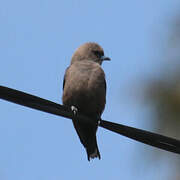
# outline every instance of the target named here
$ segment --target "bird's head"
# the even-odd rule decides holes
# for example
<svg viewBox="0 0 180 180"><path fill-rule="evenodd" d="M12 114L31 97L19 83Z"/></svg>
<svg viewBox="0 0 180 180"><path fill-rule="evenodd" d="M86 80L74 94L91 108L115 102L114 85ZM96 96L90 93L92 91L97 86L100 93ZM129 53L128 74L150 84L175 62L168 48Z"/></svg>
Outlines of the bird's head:
<svg viewBox="0 0 180 180"><path fill-rule="evenodd" d="M72 57L71 64L72 64L77 61L82 61L86 60L93 61L101 65L103 61L107 60L108 62L110 59L109 57L104 57L104 52L101 46L96 43L91 42L87 42L89 43L86 43L80 46L75 52Z"/></svg>

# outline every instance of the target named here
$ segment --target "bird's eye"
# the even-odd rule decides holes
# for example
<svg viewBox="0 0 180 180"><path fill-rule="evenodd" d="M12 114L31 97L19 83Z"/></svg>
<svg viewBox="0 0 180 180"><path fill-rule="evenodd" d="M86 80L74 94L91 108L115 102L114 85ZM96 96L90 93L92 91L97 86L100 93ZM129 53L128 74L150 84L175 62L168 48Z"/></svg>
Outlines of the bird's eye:
<svg viewBox="0 0 180 180"><path fill-rule="evenodd" d="M99 51L93 51L94 53L97 57L101 57L101 55Z"/></svg>

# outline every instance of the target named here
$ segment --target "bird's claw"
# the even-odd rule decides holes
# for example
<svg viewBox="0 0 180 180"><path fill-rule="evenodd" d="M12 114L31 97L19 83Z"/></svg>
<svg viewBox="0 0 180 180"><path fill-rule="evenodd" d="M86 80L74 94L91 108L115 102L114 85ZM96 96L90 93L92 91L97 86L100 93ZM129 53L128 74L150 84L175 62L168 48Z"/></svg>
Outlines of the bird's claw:
<svg viewBox="0 0 180 180"><path fill-rule="evenodd" d="M71 109L74 115L76 115L78 111L78 110L75 106L71 106Z"/></svg>
<svg viewBox="0 0 180 180"><path fill-rule="evenodd" d="M101 121L101 119L99 119L98 122L98 127L100 125Z"/></svg>

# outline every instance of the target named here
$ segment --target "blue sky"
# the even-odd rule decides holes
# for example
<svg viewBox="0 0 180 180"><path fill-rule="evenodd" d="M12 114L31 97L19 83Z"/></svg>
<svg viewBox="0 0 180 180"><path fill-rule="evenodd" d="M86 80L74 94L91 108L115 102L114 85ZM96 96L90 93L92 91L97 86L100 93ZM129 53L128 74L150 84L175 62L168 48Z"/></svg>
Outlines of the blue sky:
<svg viewBox="0 0 180 180"><path fill-rule="evenodd" d="M168 31L168 23L175 15L180 4L178 0L167 1L161 0L157 1L153 0L149 1L135 0L120 1L112 0L99 1L93 0L89 1L77 0L62 1L54 0L33 0L29 1L17 0L0 0L0 20L1 24L0 33L0 85L6 86L27 92L55 102L61 103L63 74L69 64L72 54L78 46L88 41L98 42L104 49L106 55L111 57L112 61L103 63L103 68L106 74L107 84L107 104L102 117L107 120L153 131L153 122L149 107L143 105L134 97L138 91L137 85L147 79L157 78L162 61L158 58L162 53ZM0 100L0 140L1 144L0 153L0 180L32 180L83 179L132 179L136 180L165 179L173 167L168 165L177 155L155 149L100 128L97 134L99 147L103 159L88 162L85 151L80 143L70 120L34 110ZM158 151L169 156L169 160L164 161L156 161L156 156L145 157L153 151Z"/></svg>

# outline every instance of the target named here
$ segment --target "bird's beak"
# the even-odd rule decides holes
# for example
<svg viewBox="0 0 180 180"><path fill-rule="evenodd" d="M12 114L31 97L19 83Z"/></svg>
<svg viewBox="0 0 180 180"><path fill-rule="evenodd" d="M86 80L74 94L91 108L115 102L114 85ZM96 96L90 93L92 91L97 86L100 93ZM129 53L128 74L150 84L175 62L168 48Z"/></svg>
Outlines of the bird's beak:
<svg viewBox="0 0 180 180"><path fill-rule="evenodd" d="M110 58L105 56L101 56L101 60L104 61L110 61L111 59Z"/></svg>

